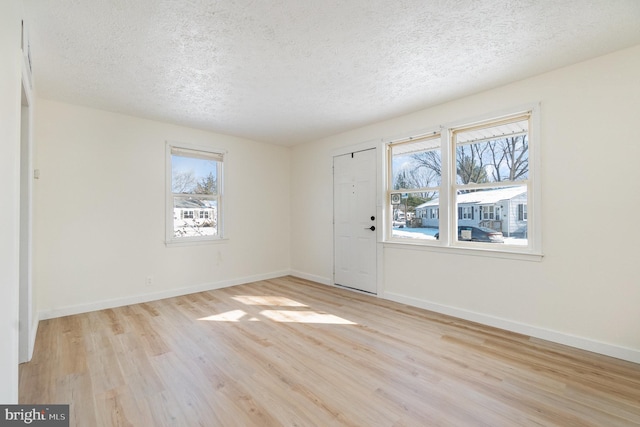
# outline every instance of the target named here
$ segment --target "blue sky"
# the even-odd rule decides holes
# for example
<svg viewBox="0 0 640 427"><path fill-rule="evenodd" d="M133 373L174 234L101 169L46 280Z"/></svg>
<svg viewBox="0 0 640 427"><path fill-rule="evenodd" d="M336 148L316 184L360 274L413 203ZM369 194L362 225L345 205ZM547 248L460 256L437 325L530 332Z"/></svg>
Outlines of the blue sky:
<svg viewBox="0 0 640 427"><path fill-rule="evenodd" d="M217 162L212 160L208 160L172 155L172 175L179 173L189 172L192 171L196 180L199 181L207 176L211 171L216 177L216 172Z"/></svg>

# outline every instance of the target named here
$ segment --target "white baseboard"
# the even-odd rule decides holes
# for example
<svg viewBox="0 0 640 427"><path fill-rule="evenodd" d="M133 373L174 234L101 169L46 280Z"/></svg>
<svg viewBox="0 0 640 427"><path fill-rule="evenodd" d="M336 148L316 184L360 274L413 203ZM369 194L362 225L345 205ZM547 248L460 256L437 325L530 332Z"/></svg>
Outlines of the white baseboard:
<svg viewBox="0 0 640 427"><path fill-rule="evenodd" d="M640 363L640 351L569 334L542 328L484 314L430 302L391 292L384 292L382 298L440 313L509 331L569 346L636 363Z"/></svg>
<svg viewBox="0 0 640 427"><path fill-rule="evenodd" d="M289 275L307 280L326 285L333 285L333 280L329 278L324 277L310 274L299 271L293 270L289 272Z"/></svg>
<svg viewBox="0 0 640 427"><path fill-rule="evenodd" d="M39 319L43 320L100 310L147 302L205 291L222 288L285 276L290 274L289 270L270 273L209 283L205 283L197 285L161 291L105 300L98 301L90 303L44 310L39 312Z"/></svg>

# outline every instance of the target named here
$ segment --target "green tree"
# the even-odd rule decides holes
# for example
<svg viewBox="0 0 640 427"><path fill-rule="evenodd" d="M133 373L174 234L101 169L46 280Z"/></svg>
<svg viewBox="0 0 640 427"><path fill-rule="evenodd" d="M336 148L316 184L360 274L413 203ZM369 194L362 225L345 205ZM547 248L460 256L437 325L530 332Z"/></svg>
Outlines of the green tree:
<svg viewBox="0 0 640 427"><path fill-rule="evenodd" d="M217 181L215 177L211 171L207 176L198 181L196 185L195 192L197 194L215 194L217 190Z"/></svg>
<svg viewBox="0 0 640 427"><path fill-rule="evenodd" d="M413 212L415 211L415 207L428 201L432 199L432 197L428 196L426 196L422 193L410 193L408 196L406 203L409 211Z"/></svg>
<svg viewBox="0 0 640 427"><path fill-rule="evenodd" d="M407 172L406 170L401 170L396 176L394 180L394 189L396 190L405 189L409 188L409 181L408 177Z"/></svg>
<svg viewBox="0 0 640 427"><path fill-rule="evenodd" d="M484 183L489 182L486 170L482 165L477 163L476 159L469 156L457 157L457 174L460 179L462 184L477 183Z"/></svg>

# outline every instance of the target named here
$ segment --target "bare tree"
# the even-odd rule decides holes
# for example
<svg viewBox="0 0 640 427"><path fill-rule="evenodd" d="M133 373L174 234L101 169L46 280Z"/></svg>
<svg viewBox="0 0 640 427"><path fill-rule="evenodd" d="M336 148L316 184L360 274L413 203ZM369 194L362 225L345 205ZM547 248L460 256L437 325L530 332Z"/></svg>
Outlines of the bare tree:
<svg viewBox="0 0 640 427"><path fill-rule="evenodd" d="M490 141L489 147L491 152L492 160L494 167L492 173L494 181L502 181L506 180L513 181L527 176L528 172L528 138L526 134L514 137L510 137L494 141Z"/></svg>
<svg viewBox="0 0 640 427"><path fill-rule="evenodd" d="M487 145L478 144L460 145L456 150L456 172L462 184L477 183L483 183L489 181L486 170Z"/></svg>
<svg viewBox="0 0 640 427"><path fill-rule="evenodd" d="M179 172L173 173L172 178L172 193L193 193L196 186L196 180L193 169L189 171Z"/></svg>
<svg viewBox="0 0 640 427"><path fill-rule="evenodd" d="M514 181L528 177L528 135L522 135L460 145L456 147L456 171L459 183L464 184L509 181ZM430 177L440 177L442 173L441 154L436 149L411 155L415 165L412 171L417 174L419 170L430 171ZM411 174L406 174L403 178L409 182Z"/></svg>
<svg viewBox="0 0 640 427"><path fill-rule="evenodd" d="M410 157L416 162L417 166L416 169L423 168L434 172L438 176L442 176L441 169L442 171L441 162L441 156L439 151L431 150L423 152L414 154Z"/></svg>
<svg viewBox="0 0 640 427"><path fill-rule="evenodd" d="M394 189L398 190L401 189L411 189L439 186L438 177L433 170L422 168L413 168L411 169L405 169L398 172L394 178Z"/></svg>

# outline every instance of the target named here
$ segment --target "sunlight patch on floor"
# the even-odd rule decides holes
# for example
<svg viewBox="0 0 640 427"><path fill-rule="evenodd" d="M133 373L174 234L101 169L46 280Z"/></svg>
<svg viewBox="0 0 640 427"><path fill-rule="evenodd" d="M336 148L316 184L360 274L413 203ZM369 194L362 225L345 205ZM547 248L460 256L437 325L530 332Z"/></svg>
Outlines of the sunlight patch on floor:
<svg viewBox="0 0 640 427"><path fill-rule="evenodd" d="M239 321L248 314L242 310L234 310L223 313L200 318L198 320L216 321L235 322Z"/></svg>
<svg viewBox="0 0 640 427"><path fill-rule="evenodd" d="M299 307L307 307L306 305L293 300L286 297L276 296L236 296L231 298L246 305L263 305L276 306Z"/></svg>
<svg viewBox="0 0 640 427"><path fill-rule="evenodd" d="M300 311L278 310L263 310L260 314L269 319L278 322L304 323L325 324L336 324L355 325L355 323L334 315L326 313L320 313L313 311Z"/></svg>
<svg viewBox="0 0 640 427"><path fill-rule="evenodd" d="M357 325L355 323L335 315L327 313L323 313L309 310L309 306L283 296L237 295L231 298L249 307L244 310L239 309L200 318L197 320L220 322L263 321L267 320L282 323L334 324L339 325ZM307 308L307 310L295 309L291 310L271 309L260 309L267 307L284 307ZM261 307L253 307L251 306L263 306Z"/></svg>

